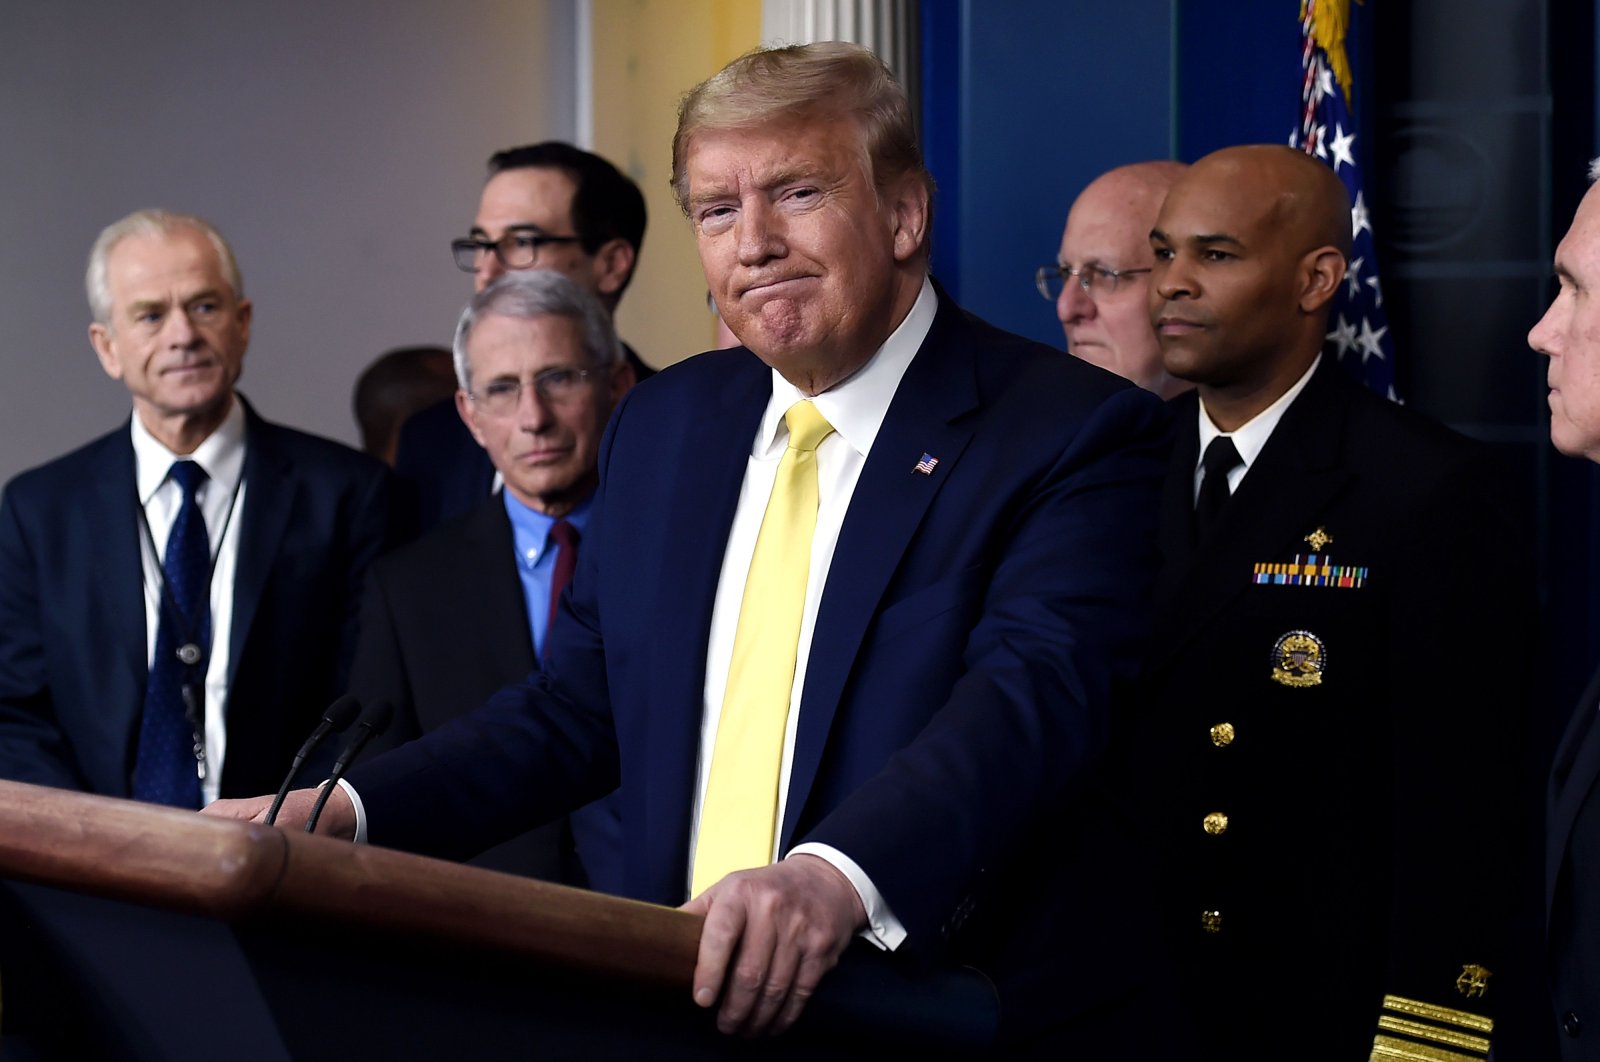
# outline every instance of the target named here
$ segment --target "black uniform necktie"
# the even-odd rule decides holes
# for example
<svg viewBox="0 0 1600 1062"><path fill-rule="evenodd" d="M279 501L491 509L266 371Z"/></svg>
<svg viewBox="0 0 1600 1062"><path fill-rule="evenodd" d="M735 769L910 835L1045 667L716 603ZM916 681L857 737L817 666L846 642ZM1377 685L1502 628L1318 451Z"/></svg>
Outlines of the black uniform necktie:
<svg viewBox="0 0 1600 1062"><path fill-rule="evenodd" d="M1194 541L1201 542L1215 525L1223 508L1231 496L1228 484L1228 473L1243 462L1231 437L1220 434L1209 444L1202 460L1204 470L1195 508Z"/></svg>

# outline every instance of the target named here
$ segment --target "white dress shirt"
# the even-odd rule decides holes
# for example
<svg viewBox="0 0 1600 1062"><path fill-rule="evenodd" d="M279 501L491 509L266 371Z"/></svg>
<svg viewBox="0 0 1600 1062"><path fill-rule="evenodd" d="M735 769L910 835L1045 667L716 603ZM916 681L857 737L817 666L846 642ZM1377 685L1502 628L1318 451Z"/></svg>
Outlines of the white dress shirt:
<svg viewBox="0 0 1600 1062"><path fill-rule="evenodd" d="M226 743L226 714L233 591L242 516L246 501L242 475L246 443L243 405L236 398L222 424L189 456L202 467L208 478L196 491L197 502L205 520L214 562L209 594L211 637L204 684L205 775L202 781L202 802L207 805L217 799ZM163 580L161 559L182 501L182 489L167 476L172 463L183 458L171 452L146 429L137 413L132 418L131 437L135 460L136 488L150 534L139 531L145 608L147 663L153 662L160 615Z"/></svg>
<svg viewBox="0 0 1600 1062"><path fill-rule="evenodd" d="M1193 478L1194 499L1197 501L1204 470L1203 461L1207 447L1218 436L1226 434L1232 438L1242 461L1228 473L1229 494L1234 493L1251 466L1258 456L1286 410L1305 387L1319 366L1321 357L1320 352L1302 377L1274 402L1232 433L1224 433L1214 424L1206 410L1203 398L1199 400L1198 428L1199 434L1199 450Z"/></svg>

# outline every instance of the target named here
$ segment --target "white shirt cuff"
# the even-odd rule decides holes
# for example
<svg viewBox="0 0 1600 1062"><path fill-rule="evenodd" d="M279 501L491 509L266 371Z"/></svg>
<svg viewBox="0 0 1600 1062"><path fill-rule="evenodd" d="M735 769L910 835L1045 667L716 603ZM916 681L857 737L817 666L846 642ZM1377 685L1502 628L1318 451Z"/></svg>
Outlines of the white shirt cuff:
<svg viewBox="0 0 1600 1062"><path fill-rule="evenodd" d="M367 843L367 820L363 803L358 793L346 779L340 778L337 784L349 798L353 806L356 820L356 826L353 841L358 844Z"/></svg>
<svg viewBox="0 0 1600 1062"><path fill-rule="evenodd" d="M905 940L908 933L861 867L842 852L828 845L814 842L797 845L787 855L808 854L823 859L840 871L851 883L858 895L866 912L867 926L858 935L881 949L893 951ZM360 806L358 801L358 822L360 815Z"/></svg>

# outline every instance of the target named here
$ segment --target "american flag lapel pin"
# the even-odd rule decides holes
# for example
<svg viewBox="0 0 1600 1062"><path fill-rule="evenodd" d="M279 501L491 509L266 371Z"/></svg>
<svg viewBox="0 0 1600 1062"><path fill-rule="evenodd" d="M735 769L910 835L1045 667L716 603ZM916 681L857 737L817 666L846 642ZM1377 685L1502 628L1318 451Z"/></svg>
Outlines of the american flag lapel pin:
<svg viewBox="0 0 1600 1062"><path fill-rule="evenodd" d="M939 459L924 451L921 458L914 466L914 471L926 475L931 474L939 463Z"/></svg>

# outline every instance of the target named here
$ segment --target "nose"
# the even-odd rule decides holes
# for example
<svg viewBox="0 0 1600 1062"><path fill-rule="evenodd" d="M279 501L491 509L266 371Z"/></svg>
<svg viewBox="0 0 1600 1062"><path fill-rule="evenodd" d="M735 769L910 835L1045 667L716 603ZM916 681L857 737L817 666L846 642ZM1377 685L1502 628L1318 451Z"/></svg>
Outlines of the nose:
<svg viewBox="0 0 1600 1062"><path fill-rule="evenodd" d="M501 264L497 255L491 250L481 250L478 255L474 277L475 291L481 291L499 277L504 274L505 270Z"/></svg>
<svg viewBox="0 0 1600 1062"><path fill-rule="evenodd" d="M539 394L537 386L530 380L525 380L518 401L516 415L518 429L533 434L537 434L548 429L553 421L548 401Z"/></svg>
<svg viewBox="0 0 1600 1062"><path fill-rule="evenodd" d="M754 266L773 258L782 257L785 251L780 217L765 200L758 197L741 208L738 223L737 240L739 261L741 265Z"/></svg>
<svg viewBox="0 0 1600 1062"><path fill-rule="evenodd" d="M1558 332L1552 319L1557 311L1554 301L1541 318L1530 331L1528 335L1529 346L1536 352L1548 356L1553 356L1552 346Z"/></svg>
<svg viewBox="0 0 1600 1062"><path fill-rule="evenodd" d="M186 308L179 307L168 314L164 323L164 337L170 348L187 349L195 345L199 338L199 334Z"/></svg>
<svg viewBox="0 0 1600 1062"><path fill-rule="evenodd" d="M1170 259L1157 258L1152 269L1151 277L1152 304L1183 297L1193 298L1198 292L1198 286L1192 273L1182 261L1181 257L1176 255Z"/></svg>
<svg viewBox="0 0 1600 1062"><path fill-rule="evenodd" d="M1063 325L1094 318L1098 309L1092 298L1083 289L1077 278L1069 276L1063 279L1062 289L1056 300L1058 319Z"/></svg>

